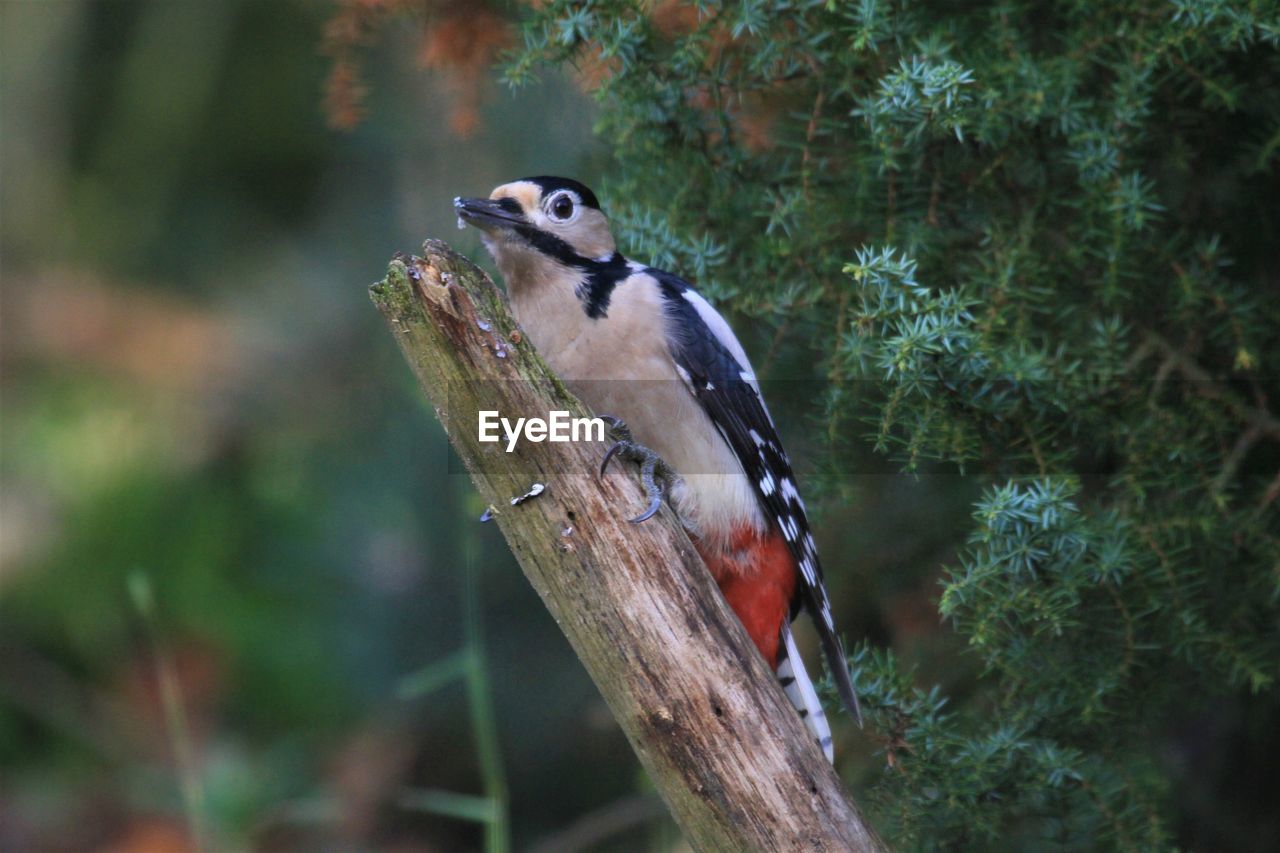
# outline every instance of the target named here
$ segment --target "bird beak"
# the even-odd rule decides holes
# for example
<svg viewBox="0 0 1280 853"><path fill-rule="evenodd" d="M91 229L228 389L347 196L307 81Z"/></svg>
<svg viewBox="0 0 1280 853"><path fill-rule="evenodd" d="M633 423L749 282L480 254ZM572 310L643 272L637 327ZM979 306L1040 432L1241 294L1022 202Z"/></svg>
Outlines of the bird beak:
<svg viewBox="0 0 1280 853"><path fill-rule="evenodd" d="M496 199L462 198L454 198L454 207L460 224L470 224L485 230L490 230L496 227L509 229L521 225L527 225L528 221L521 213L513 212L508 206L504 206L503 201L510 205L514 202L509 199Z"/></svg>

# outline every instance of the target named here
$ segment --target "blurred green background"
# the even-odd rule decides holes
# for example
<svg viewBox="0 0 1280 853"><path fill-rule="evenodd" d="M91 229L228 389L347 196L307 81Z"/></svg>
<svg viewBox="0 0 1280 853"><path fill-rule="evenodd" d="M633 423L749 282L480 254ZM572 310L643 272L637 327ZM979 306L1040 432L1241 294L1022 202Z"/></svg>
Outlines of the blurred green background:
<svg viewBox="0 0 1280 853"><path fill-rule="evenodd" d="M563 173L594 183L608 172L607 151L592 135L593 108L575 77L548 75L539 86L509 92L489 69L513 9L442 3L440 17L377 14L397 4L230 0L10 0L0 5L3 316L0 463L0 850L190 850L193 822L213 849L470 850L482 845L482 827L461 808L413 792L501 793L502 780L484 772L474 693L448 675L458 649L484 635L480 687L488 686L514 846L563 849L604 837L593 849L675 849L680 843L599 697L492 528L475 523L479 507L365 290L396 251L412 252L426 236L443 236L481 260L477 238L455 232L450 200L526 174ZM871 457L842 468L870 472L836 487L818 522L838 619L847 635L893 646L921 678L963 697L967 677L935 612L938 572L964 531L973 491L958 477L901 478ZM816 448L813 386L775 384L773 406L797 458ZM855 786L884 770L873 745L841 719L838 769ZM748 350L763 355L775 329L738 320ZM812 365L779 363L773 377L807 377ZM476 619L468 631L468 583L475 583ZM363 6L367 16L353 24L341 12Z"/></svg>

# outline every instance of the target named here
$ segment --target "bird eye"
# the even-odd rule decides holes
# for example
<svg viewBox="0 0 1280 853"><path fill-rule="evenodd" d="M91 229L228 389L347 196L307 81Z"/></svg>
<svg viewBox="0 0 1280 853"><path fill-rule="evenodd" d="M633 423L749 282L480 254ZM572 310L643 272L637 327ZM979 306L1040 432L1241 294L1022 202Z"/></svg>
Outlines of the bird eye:
<svg viewBox="0 0 1280 853"><path fill-rule="evenodd" d="M561 193L553 199L550 208L550 213L553 219L561 221L567 220L572 216L574 209L574 202L568 193Z"/></svg>

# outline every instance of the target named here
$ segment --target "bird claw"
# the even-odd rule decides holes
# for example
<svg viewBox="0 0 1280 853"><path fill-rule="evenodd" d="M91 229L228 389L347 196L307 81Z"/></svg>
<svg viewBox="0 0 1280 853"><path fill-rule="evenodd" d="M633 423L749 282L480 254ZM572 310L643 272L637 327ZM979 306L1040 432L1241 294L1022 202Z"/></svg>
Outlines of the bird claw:
<svg viewBox="0 0 1280 853"><path fill-rule="evenodd" d="M615 455L623 449L624 445L623 441L617 441L608 448L602 460L599 472L599 478L603 478L606 472L610 462Z"/></svg>
<svg viewBox="0 0 1280 853"><path fill-rule="evenodd" d="M600 416L611 425L611 434L617 439L607 450L601 464L599 476L604 476L611 461L616 455L639 463L641 467L641 480L650 501L646 509L641 515L628 520L635 525L651 519L660 509L673 475L668 465L652 450L634 441L631 431L622 420L611 416Z"/></svg>

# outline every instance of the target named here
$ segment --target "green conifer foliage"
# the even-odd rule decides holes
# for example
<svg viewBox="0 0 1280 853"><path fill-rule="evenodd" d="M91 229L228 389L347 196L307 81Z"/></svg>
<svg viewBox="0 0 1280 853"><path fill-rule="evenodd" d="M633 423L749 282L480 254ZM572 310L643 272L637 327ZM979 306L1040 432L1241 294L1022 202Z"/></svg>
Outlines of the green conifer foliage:
<svg viewBox="0 0 1280 853"><path fill-rule="evenodd" d="M631 253L693 276L707 294L741 313L790 317L789 347L811 347L827 383L830 434L851 443L865 436L906 470L946 463L982 480L968 544L949 568L939 607L984 667L983 688L954 709L898 668L892 655L863 645L853 656L872 731L890 760L869 793L882 829L899 846L961 849L1050 840L1073 848L1168 846L1177 823L1165 750L1171 726L1226 695L1275 708L1280 643L1280 401L1280 6L1273 2L1111 0L1107 2L890 2L886 0L696 3L696 15L664 3L552 0L533 11L507 73L520 83L545 63L572 63L596 80L601 134L616 157L605 193Z"/></svg>

